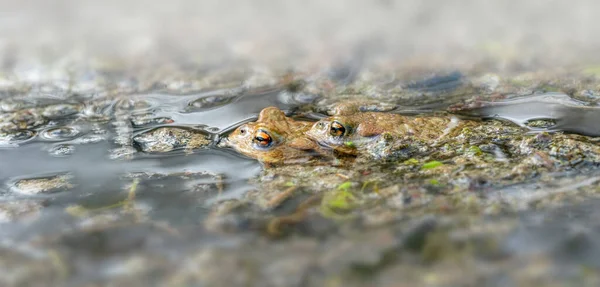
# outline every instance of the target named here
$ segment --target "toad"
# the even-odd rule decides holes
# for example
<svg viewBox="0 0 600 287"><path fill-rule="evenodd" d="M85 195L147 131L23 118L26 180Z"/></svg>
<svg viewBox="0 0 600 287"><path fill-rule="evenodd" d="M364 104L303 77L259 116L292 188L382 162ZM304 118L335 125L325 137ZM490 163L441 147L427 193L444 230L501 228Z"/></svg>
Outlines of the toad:
<svg viewBox="0 0 600 287"><path fill-rule="evenodd" d="M267 107L260 112L258 120L242 125L232 132L227 138L222 140L219 146L231 147L240 153L249 157L254 158L266 164L289 163L305 162L319 155L319 146L304 135L309 130L313 123L306 121L298 121L288 117L282 111L275 107Z"/></svg>
<svg viewBox="0 0 600 287"><path fill-rule="evenodd" d="M442 116L425 116L415 117L396 114L373 112L361 112L353 114L338 115L325 118L315 123L310 130L306 132L307 137L317 142L323 146L344 154L356 155L365 154L370 155L375 158L386 158L403 154L408 157L419 152L425 152L444 140L457 135L463 128L476 125L477 121L465 120L460 120L454 117Z"/></svg>

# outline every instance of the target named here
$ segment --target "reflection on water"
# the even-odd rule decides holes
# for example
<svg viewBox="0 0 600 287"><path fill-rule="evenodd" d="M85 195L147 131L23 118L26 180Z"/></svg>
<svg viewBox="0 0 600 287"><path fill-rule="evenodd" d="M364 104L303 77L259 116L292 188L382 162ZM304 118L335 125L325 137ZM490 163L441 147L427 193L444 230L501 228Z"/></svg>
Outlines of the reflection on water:
<svg viewBox="0 0 600 287"><path fill-rule="evenodd" d="M492 102L484 101L479 101L472 104L473 106L459 108L463 114L487 118L497 118L506 119L522 126L530 126L529 122L536 120L550 120L555 123L545 128L533 128L533 130L558 131L564 131L592 136L600 136L600 107L587 105L583 102L576 100L565 94L559 93L545 93L530 96L496 101Z"/></svg>

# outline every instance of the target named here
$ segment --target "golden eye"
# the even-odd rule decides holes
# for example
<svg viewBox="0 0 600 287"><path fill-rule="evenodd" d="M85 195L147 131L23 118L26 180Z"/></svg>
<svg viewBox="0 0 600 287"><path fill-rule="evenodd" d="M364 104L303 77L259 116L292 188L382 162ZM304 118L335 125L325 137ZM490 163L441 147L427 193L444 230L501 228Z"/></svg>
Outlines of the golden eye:
<svg viewBox="0 0 600 287"><path fill-rule="evenodd" d="M340 137L344 135L346 131L345 127L340 123L337 121L333 121L331 124L330 129L330 133L331 135L336 137Z"/></svg>
<svg viewBox="0 0 600 287"><path fill-rule="evenodd" d="M255 136L253 140L256 145L263 148L269 147L272 143L272 138L266 131L262 130L258 130L255 135Z"/></svg>

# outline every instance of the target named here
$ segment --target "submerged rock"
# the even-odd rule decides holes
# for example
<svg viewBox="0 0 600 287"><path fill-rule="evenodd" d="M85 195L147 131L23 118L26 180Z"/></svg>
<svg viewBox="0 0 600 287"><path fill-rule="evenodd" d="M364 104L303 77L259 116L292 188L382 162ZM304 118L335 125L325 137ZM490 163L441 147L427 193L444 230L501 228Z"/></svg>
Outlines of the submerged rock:
<svg viewBox="0 0 600 287"><path fill-rule="evenodd" d="M151 153L162 153L184 148L187 152L195 149L207 147L212 142L206 134L199 131L188 129L172 127L161 127L140 134L133 137L133 142L141 151Z"/></svg>
<svg viewBox="0 0 600 287"><path fill-rule="evenodd" d="M33 178L28 178L16 180L11 186L12 191L18 193L27 195L46 194L59 192L71 189L75 186L72 182L73 176L67 173L63 173L61 174L37 177Z"/></svg>

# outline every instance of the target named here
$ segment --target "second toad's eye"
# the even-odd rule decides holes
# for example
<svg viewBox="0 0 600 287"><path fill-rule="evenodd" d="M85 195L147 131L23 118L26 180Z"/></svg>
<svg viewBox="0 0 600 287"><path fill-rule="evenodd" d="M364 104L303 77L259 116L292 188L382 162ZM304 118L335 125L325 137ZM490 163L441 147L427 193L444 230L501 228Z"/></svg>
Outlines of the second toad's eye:
<svg viewBox="0 0 600 287"><path fill-rule="evenodd" d="M330 134L333 136L338 137L342 136L346 133L346 129L342 124L337 121L333 121L331 124L330 129Z"/></svg>
<svg viewBox="0 0 600 287"><path fill-rule="evenodd" d="M253 141L258 147L265 148L270 147L273 141L271 135L270 137L269 133L263 130L258 130L255 135Z"/></svg>

